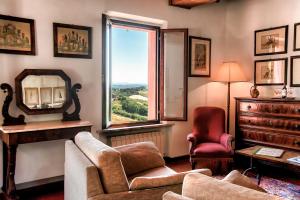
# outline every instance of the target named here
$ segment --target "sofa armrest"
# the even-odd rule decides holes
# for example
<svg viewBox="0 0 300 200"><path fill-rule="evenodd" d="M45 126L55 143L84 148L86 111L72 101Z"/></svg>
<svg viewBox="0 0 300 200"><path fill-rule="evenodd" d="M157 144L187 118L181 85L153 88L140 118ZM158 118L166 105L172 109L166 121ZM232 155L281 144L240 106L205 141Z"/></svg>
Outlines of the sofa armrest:
<svg viewBox="0 0 300 200"><path fill-rule="evenodd" d="M232 144L234 140L234 137L232 135L225 133L223 134L222 134L220 138L220 142L224 147L230 151L234 152L233 151L233 144Z"/></svg>
<svg viewBox="0 0 300 200"><path fill-rule="evenodd" d="M65 162L64 185L65 190L64 193L64 200L78 200L87 199L92 196L103 194L103 190L98 172L97 167L91 163L72 141L69 140L65 142Z"/></svg>
<svg viewBox="0 0 300 200"><path fill-rule="evenodd" d="M186 197L183 196L170 191L168 192L166 192L163 196L163 200L193 200L193 199Z"/></svg>
<svg viewBox="0 0 300 200"><path fill-rule="evenodd" d="M159 187L162 187L170 185L182 184L183 180L185 176L186 175L190 173L201 173L209 176L211 175L211 171L208 169L196 169L198 170L193 170L185 172L178 173L173 175L162 176L152 177L137 177L133 179L129 187L131 191L136 190L147 189Z"/></svg>

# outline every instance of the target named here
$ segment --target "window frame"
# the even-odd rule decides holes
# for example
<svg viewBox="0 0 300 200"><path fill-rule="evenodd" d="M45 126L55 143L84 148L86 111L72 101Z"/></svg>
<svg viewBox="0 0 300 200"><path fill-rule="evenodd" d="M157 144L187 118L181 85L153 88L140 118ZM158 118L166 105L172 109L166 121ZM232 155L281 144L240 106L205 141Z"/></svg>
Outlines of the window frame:
<svg viewBox="0 0 300 200"><path fill-rule="evenodd" d="M124 19L122 20L111 18L108 15L102 14L102 128L104 129L111 128L126 127L147 125L152 124L156 124L160 123L160 94L159 90L160 86L160 35L161 27L157 26L140 23L128 21ZM118 124L111 124L111 106L112 88L111 77L112 73L111 72L112 68L111 63L111 43L112 45L111 38L111 30L113 24L116 25L132 27L136 28L140 28L148 30L152 30L156 31L156 63L155 70L156 68L155 93L155 102L156 120L150 120L139 122L126 123ZM107 95L109 95L109 102L107 102ZM109 63L107 66L107 59L109 59ZM109 57L107 57L107 53L109 53ZM109 91L107 91L107 86L108 88ZM108 36L109 40L107 41Z"/></svg>

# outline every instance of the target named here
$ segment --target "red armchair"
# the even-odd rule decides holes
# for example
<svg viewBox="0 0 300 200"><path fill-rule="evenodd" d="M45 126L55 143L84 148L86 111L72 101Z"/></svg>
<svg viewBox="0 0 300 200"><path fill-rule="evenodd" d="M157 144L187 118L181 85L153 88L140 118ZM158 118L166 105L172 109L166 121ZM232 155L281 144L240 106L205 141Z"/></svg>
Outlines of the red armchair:
<svg viewBox="0 0 300 200"><path fill-rule="evenodd" d="M233 159L233 155L232 144L233 138L230 134L224 133L225 127L225 112L223 109L215 107L197 107L194 111L193 131L187 137L187 139L190 143L190 160L193 170L196 167L197 161L202 160L211 159L215 160L218 159L222 159L229 160L231 163Z"/></svg>

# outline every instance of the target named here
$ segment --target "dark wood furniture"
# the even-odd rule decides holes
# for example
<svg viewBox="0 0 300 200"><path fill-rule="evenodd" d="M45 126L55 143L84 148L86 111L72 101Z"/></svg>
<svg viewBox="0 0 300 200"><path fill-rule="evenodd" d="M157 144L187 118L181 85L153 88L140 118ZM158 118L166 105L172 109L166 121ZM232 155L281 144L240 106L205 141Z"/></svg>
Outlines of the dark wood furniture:
<svg viewBox="0 0 300 200"><path fill-rule="evenodd" d="M188 9L192 8L196 6L207 4L216 3L220 2L220 0L169 0L169 5L174 6L175 6Z"/></svg>
<svg viewBox="0 0 300 200"><path fill-rule="evenodd" d="M49 121L47 122L37 122L29 123L25 125L5 126L0 126L0 138L3 142L3 185L2 189L4 193L5 199L13 200L18 199L16 191L16 187L14 177L15 173L17 148L19 144L22 144L38 142L55 140L64 139L73 139L78 132L83 131L91 131L92 124L87 121L71 121L67 122L55 121Z"/></svg>
<svg viewBox="0 0 300 200"><path fill-rule="evenodd" d="M282 168L291 169L296 171L300 171L300 165L295 164L287 161L287 159L295 157L300 156L300 152L285 150L282 156L278 158L268 156L258 155L255 153L264 146L254 146L252 147L251 147L235 151L236 154L251 158L250 159L250 168L244 171L244 174L251 170L257 170L258 175L257 173L258 184L259 184L262 176L262 172L257 165L257 162L266 162L271 163Z"/></svg>
<svg viewBox="0 0 300 200"><path fill-rule="evenodd" d="M300 99L282 99L260 98L256 99L252 98L236 98L236 133L235 137L236 143L236 149L240 149L251 146L258 145L270 146L289 150L300 151Z"/></svg>

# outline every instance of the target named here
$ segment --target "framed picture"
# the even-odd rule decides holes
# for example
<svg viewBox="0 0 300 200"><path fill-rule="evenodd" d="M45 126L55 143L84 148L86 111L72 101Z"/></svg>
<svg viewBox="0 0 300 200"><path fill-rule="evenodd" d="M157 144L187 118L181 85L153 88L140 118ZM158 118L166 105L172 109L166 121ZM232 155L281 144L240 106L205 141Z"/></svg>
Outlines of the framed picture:
<svg viewBox="0 0 300 200"><path fill-rule="evenodd" d="M66 88L64 87L54 87L53 90L53 103L64 103L66 100Z"/></svg>
<svg viewBox="0 0 300 200"><path fill-rule="evenodd" d="M57 57L61 57L82 58L92 58L92 28L83 26L71 25L67 24L53 23L54 43L54 56Z"/></svg>
<svg viewBox="0 0 300 200"><path fill-rule="evenodd" d="M29 106L35 106L39 105L39 92L38 88L24 88L25 94L25 104Z"/></svg>
<svg viewBox="0 0 300 200"><path fill-rule="evenodd" d="M2 15L0 15L0 53L19 54L30 55L34 55L36 54L35 49L35 37L34 20L10 16Z"/></svg>
<svg viewBox="0 0 300 200"><path fill-rule="evenodd" d="M294 26L294 51L300 51L300 23L296 23Z"/></svg>
<svg viewBox="0 0 300 200"><path fill-rule="evenodd" d="M290 80L290 86L293 87L300 87L300 56L292 56L291 59Z"/></svg>
<svg viewBox="0 0 300 200"><path fill-rule="evenodd" d="M44 88L40 88L40 93L41 103L42 105L47 104L52 104L52 88L50 87L42 87Z"/></svg>
<svg viewBox="0 0 300 200"><path fill-rule="evenodd" d="M190 56L189 60L190 64L189 75L191 77L210 77L211 71L211 40L212 39L199 37L191 36L190 35L189 40L190 53L189 56Z"/></svg>
<svg viewBox="0 0 300 200"><path fill-rule="evenodd" d="M254 50L255 56L267 55L278 54L282 54L287 53L288 39L288 25L284 26L272 28L260 30L255 31L255 48Z"/></svg>
<svg viewBox="0 0 300 200"><path fill-rule="evenodd" d="M287 65L288 59L286 58L278 58L280 59L261 60L255 61L254 78L254 83L257 85L282 85L286 84L287 80Z"/></svg>

